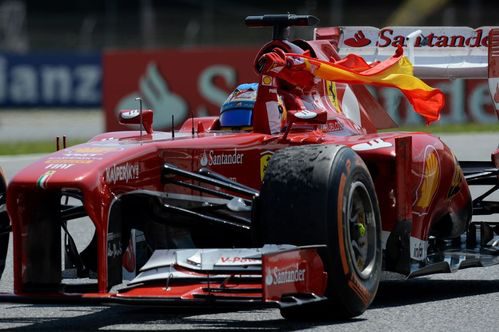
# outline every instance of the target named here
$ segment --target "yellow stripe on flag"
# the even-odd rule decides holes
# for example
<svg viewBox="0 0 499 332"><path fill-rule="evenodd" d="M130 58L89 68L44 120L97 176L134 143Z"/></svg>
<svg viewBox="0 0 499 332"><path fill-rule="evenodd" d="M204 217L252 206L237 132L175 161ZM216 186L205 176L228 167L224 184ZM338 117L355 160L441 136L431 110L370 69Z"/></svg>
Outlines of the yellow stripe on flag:
<svg viewBox="0 0 499 332"><path fill-rule="evenodd" d="M363 59L355 55L350 55L351 59L355 60L360 64L367 69L362 70L354 67L348 67L297 54L287 54L290 56L303 59L305 63L304 69L319 78L329 81L351 84L366 84L398 88L402 91L414 108L415 112L425 117L427 123L437 120L441 110L446 102L443 94L440 90L432 88L420 79L413 75L413 67L410 61L399 52L395 56L384 61L371 65L367 65Z"/></svg>

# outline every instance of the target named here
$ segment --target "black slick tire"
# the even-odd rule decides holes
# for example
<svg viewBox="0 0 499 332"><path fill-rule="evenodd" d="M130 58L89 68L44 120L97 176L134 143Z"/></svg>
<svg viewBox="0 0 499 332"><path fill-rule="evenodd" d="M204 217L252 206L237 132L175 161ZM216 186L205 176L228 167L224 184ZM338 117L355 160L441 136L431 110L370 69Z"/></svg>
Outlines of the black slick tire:
<svg viewBox="0 0 499 332"><path fill-rule="evenodd" d="M351 149L343 146L329 145L310 145L284 149L278 152L272 157L265 175L261 191L257 233L262 244L327 245L326 255L324 263L328 274L327 301L317 304L282 308L281 313L285 318L300 319L343 319L361 315L374 299L380 279L382 262L381 243L381 224L378 203L372 179L366 166L360 157Z"/></svg>

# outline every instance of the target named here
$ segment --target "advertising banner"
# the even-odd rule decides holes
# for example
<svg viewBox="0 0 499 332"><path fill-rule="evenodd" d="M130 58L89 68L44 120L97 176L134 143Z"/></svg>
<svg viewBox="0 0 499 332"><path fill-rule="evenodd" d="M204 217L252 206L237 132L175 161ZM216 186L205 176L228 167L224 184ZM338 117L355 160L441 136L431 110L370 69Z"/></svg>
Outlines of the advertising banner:
<svg viewBox="0 0 499 332"><path fill-rule="evenodd" d="M179 126L190 116L218 115L220 106L231 91L240 83L257 82L257 76L253 68L254 59L258 48L216 48L212 49L179 49L152 51L123 51L107 52L103 59L104 78L103 83L103 104L106 115L106 130L116 130L125 129L117 122L117 114L120 109L138 109L136 97L142 97L145 107L154 109L154 129L161 130L171 128L171 115L175 117L175 126ZM487 80L457 80L426 80L429 84L442 90L446 95L446 106L441 115L440 124L463 123L471 122L486 123L498 120L488 88ZM408 102L398 90L385 88L371 88L372 92L395 121L400 125L424 125L423 119L413 111Z"/></svg>
<svg viewBox="0 0 499 332"><path fill-rule="evenodd" d="M118 51L105 53L103 60L104 77L103 81L104 101L103 105L106 113L106 124L107 130L118 130L124 128L117 123L117 115L120 109L138 109L138 103L136 97L142 97L145 107L154 109L154 129L165 129L171 127L171 116L174 116L175 126L179 126L190 116L218 115L220 107L230 92L236 87L239 82L256 82L257 76L253 68L253 60L258 49L230 48L216 48L214 49L183 49L152 51Z"/></svg>
<svg viewBox="0 0 499 332"><path fill-rule="evenodd" d="M454 80L424 80L431 86L439 89L443 91L446 97L446 104L441 113L440 120L434 124L454 124L474 122L477 123L493 123L498 120L492 98L489 91L488 83L486 79L456 79ZM401 126L412 125L424 125L424 120L417 113L413 112L412 107L399 90L387 88L379 88L377 89L370 89L372 93L395 121Z"/></svg>
<svg viewBox="0 0 499 332"><path fill-rule="evenodd" d="M22 107L63 107L72 108L101 107L101 86L102 78L101 55L97 53L87 54L48 53L46 54L0 54L0 106L4 109Z"/></svg>

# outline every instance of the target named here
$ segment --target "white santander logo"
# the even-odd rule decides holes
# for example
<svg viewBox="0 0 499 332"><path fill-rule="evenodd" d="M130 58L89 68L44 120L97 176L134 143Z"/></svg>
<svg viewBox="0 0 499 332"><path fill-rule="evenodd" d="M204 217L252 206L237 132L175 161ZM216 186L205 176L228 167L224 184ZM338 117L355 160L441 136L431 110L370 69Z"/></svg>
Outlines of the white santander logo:
<svg viewBox="0 0 499 332"><path fill-rule="evenodd" d="M201 157L200 161L200 165L204 167L206 167L208 164L208 157L206 152L205 150Z"/></svg>
<svg viewBox="0 0 499 332"><path fill-rule="evenodd" d="M276 267L267 271L267 275L265 281L267 286L275 285L279 285L298 282L305 280L305 276L306 270L298 268L298 264L297 263L295 267L293 267L284 269L280 269Z"/></svg>
<svg viewBox="0 0 499 332"><path fill-rule="evenodd" d="M215 151L211 150L207 153L206 150L201 154L200 159L200 165L204 167L209 166L235 165L239 165L243 164L244 153L238 153L237 149L234 149L234 152L229 152L227 153L223 152L215 153Z"/></svg>
<svg viewBox="0 0 499 332"><path fill-rule="evenodd" d="M267 286L271 286L273 283L273 278L270 270L268 270L267 273L266 277L265 282Z"/></svg>
<svg viewBox="0 0 499 332"><path fill-rule="evenodd" d="M150 62L147 66L146 71L141 77L139 83L139 91L133 92L120 100L116 108L116 112L122 109L129 109L137 107L136 97L142 97L146 107L157 111L154 116L155 127L166 128L171 126L171 116L174 115L174 119L175 125L182 124L186 118L188 113L188 108L187 104L181 96L170 90L167 80L162 74L155 62Z"/></svg>

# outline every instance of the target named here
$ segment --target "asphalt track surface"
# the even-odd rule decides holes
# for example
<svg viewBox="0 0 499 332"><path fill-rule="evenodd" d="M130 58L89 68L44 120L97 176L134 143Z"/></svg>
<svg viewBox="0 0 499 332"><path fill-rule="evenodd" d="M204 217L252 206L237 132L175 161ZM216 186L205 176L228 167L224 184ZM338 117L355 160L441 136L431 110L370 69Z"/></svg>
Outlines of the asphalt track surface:
<svg viewBox="0 0 499 332"><path fill-rule="evenodd" d="M163 330L178 331L182 330L223 331L241 330L246 331L296 331L300 330L337 331L499 331L499 266L484 268L476 268L463 270L453 274L441 274L404 281L382 281L376 299L369 309L362 316L346 321L298 322L290 322L281 318L278 309L261 309L241 311L205 311L199 310L133 307L129 306L101 306L21 304L0 303L0 329L15 329L45 331L68 330L66 331L89 330L123 331L128 330ZM491 151L499 144L499 133L492 134L448 135L442 137L454 150L458 158L465 160L489 160ZM24 165L29 163L40 156L25 156L16 158L0 157L0 163L9 178ZM0 285L2 291L12 291L12 267L10 261Z"/></svg>

